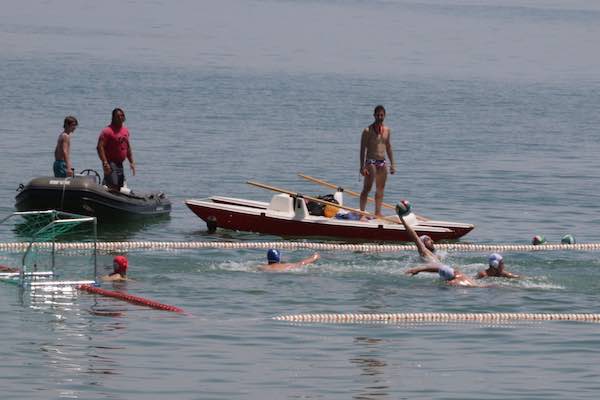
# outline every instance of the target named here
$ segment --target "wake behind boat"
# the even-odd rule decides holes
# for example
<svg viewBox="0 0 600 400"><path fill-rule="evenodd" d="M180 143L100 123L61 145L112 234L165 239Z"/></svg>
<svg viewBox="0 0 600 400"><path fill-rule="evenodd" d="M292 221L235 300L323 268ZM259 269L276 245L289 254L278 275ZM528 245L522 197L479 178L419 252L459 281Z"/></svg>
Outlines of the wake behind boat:
<svg viewBox="0 0 600 400"><path fill-rule="evenodd" d="M285 191L252 182L247 183L277 191L284 192L273 196L270 203L229 197L216 196L200 199L190 199L185 201L186 205L197 215L207 223L209 232L219 228L268 234L286 237L325 237L367 241L410 241L408 234L396 217L385 217L381 219L355 220L315 215L309 213L305 200L319 200L312 197ZM453 239L458 239L474 229L473 224L431 220L421 221L412 213L405 217L419 235L427 234L435 241ZM344 206L325 202L330 206L361 212Z"/></svg>
<svg viewBox="0 0 600 400"><path fill-rule="evenodd" d="M54 209L72 213L94 216L101 220L115 220L127 218L158 216L168 215L171 210L171 202L163 192L149 193L142 193L134 192L124 188L119 192L110 190L101 183L100 175L95 170L84 170L88 175L77 175L69 178L41 177L34 178L28 184L19 186L15 207L19 211L30 211Z"/></svg>

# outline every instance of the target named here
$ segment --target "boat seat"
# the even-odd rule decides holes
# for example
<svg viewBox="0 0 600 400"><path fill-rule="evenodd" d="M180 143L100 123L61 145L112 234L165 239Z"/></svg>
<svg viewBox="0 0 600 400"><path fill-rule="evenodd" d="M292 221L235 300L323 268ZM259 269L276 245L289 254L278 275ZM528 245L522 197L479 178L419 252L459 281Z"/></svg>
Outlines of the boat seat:
<svg viewBox="0 0 600 400"><path fill-rule="evenodd" d="M294 208L293 199L287 194L278 194L273 196L271 202L269 203L268 210L271 211L281 212L288 213L294 213Z"/></svg>

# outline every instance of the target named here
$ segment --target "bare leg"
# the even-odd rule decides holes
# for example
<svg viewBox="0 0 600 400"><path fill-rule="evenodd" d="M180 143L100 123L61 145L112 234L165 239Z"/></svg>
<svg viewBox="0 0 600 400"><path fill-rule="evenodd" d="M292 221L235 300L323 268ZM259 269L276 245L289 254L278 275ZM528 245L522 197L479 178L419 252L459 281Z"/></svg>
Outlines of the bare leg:
<svg viewBox="0 0 600 400"><path fill-rule="evenodd" d="M368 165L366 168L368 172L364 177L364 182L363 189L360 196L360 210L365 211L367 206L368 196L372 188L373 183L375 179L376 169L373 165Z"/></svg>
<svg viewBox="0 0 600 400"><path fill-rule="evenodd" d="M387 177L387 168L376 168L376 180L375 209L375 216L382 216L381 211L382 204L384 195L384 191Z"/></svg>

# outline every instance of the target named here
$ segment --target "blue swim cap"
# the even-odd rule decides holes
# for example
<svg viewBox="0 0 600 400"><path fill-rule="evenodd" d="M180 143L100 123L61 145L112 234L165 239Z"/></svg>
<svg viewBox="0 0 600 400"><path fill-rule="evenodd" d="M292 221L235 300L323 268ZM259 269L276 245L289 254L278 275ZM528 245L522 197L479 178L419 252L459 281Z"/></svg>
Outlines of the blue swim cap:
<svg viewBox="0 0 600 400"><path fill-rule="evenodd" d="M492 253L488 258L488 262L490 267L497 269L502 261L503 261L503 257L500 254L496 253Z"/></svg>
<svg viewBox="0 0 600 400"><path fill-rule="evenodd" d="M275 249L269 249L267 253L267 257L269 264L275 263L279 263L281 258L281 254L279 250Z"/></svg>
<svg viewBox="0 0 600 400"><path fill-rule="evenodd" d="M453 279L455 275L454 272L453 268L447 265L441 264L443 265L440 265L438 273L441 278L448 281L449 280Z"/></svg>

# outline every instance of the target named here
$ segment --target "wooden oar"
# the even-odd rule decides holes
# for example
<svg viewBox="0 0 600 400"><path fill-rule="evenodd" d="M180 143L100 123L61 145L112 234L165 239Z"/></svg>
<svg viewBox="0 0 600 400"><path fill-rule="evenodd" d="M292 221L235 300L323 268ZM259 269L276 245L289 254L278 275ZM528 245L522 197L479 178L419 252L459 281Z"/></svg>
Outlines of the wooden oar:
<svg viewBox="0 0 600 400"><path fill-rule="evenodd" d="M396 224L400 224L399 220L390 217L378 216L371 213L350 207L345 206L324 200L294 192L283 189L260 183L252 181L245 182L250 185L273 191L287 194L293 196L300 197L323 204L347 210L364 216L382 220Z"/></svg>
<svg viewBox="0 0 600 400"><path fill-rule="evenodd" d="M360 197L360 193L349 190L337 185L328 182L317 178L300 173L296 174L305 179L321 185L327 187L338 190L340 188L343 192L355 197ZM388 203L382 202L383 207L395 210L395 206ZM418 220L425 221L429 220L429 218L415 214L414 215ZM371 197L368 197L367 200L368 202L372 202L376 201Z"/></svg>

